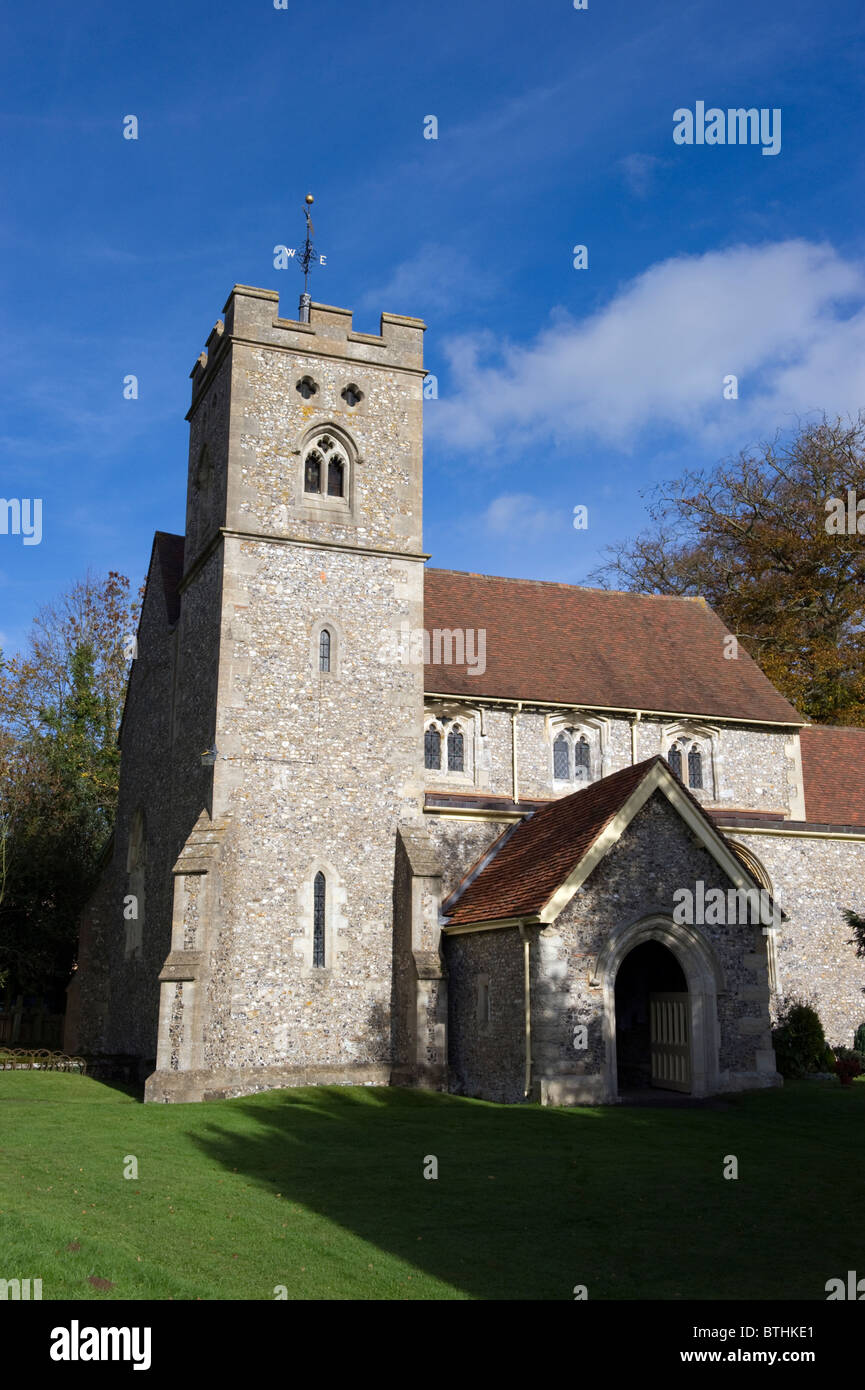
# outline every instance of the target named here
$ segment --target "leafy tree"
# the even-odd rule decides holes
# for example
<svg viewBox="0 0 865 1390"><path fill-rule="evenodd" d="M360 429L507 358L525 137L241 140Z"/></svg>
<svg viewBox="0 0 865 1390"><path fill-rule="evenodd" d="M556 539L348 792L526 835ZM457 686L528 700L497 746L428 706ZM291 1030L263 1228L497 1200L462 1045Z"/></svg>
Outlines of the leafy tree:
<svg viewBox="0 0 865 1390"><path fill-rule="evenodd" d="M0 825L5 862L5 881L0 882L0 972L16 993L58 990L66 983L74 958L78 917L94 883L100 858L108 840L116 806L119 760L116 737L128 664L124 651L137 614L128 597L128 580L114 572L102 581L88 577L58 604L42 610L35 621L28 652L0 666L0 748L5 760L0 792Z"/></svg>
<svg viewBox="0 0 865 1390"><path fill-rule="evenodd" d="M708 470L693 470L654 489L648 512L654 525L633 540L608 548L610 559L595 572L597 582L649 593L705 597L778 689L807 717L816 722L865 726L865 535L827 532L829 499L865 498L865 412L855 419L812 422Z"/></svg>
<svg viewBox="0 0 865 1390"><path fill-rule="evenodd" d="M89 644L93 653L94 688L119 711L122 707L128 670L127 641L136 628L139 606L129 598L129 579L113 571L103 580L89 574L58 601L42 608L33 621L27 652L0 666L0 741L4 735L18 739L41 730L43 710L58 710L68 696L72 680L71 654L82 644Z"/></svg>

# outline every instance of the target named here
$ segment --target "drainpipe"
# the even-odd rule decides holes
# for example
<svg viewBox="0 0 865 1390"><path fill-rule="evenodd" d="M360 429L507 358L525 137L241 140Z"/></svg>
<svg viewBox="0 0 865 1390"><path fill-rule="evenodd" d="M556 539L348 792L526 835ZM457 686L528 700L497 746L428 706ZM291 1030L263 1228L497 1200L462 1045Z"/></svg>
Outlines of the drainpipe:
<svg viewBox="0 0 865 1390"><path fill-rule="evenodd" d="M524 923L519 923L519 929L520 937L523 943L524 961L524 1017L525 1039L525 1069L524 1098L528 1099L531 1089L531 1075L532 1067L531 1044L531 1009L530 986L530 941Z"/></svg>
<svg viewBox="0 0 865 1390"><path fill-rule="evenodd" d="M519 799L518 771L517 750L517 718L523 707L522 702L518 702L516 710L512 714L512 744L513 800L516 805Z"/></svg>
<svg viewBox="0 0 865 1390"><path fill-rule="evenodd" d="M637 710L631 723L631 754L632 766L637 764L637 727L642 718L642 711Z"/></svg>

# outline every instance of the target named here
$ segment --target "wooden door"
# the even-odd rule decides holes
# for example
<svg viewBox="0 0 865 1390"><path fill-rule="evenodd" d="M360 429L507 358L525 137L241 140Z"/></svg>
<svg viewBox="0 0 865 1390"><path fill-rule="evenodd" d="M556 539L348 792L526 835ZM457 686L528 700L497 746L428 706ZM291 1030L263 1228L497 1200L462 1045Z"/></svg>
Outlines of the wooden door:
<svg viewBox="0 0 865 1390"><path fill-rule="evenodd" d="M687 992L650 993L650 1026L651 1084L655 1087L689 1093L691 1089L691 1073L690 998Z"/></svg>

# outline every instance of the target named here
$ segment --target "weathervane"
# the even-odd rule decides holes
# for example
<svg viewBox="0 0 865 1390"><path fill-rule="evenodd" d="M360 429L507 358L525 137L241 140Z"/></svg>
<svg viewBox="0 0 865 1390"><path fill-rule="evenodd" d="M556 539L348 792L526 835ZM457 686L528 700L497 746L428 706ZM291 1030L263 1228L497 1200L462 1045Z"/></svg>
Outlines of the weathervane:
<svg viewBox="0 0 865 1390"><path fill-rule="evenodd" d="M316 255L312 240L314 231L309 209L314 201L313 195L308 193L305 199L306 237L304 246L299 250L281 244L274 247L274 259L273 264L275 269L286 269L291 259L296 259L304 274L304 290L300 298L299 311L299 322L309 323L311 300L308 290L310 269L316 261L322 266L326 266L326 255Z"/></svg>
<svg viewBox="0 0 865 1390"><path fill-rule="evenodd" d="M310 269L316 258L322 266L326 264L326 256L316 256L312 238L314 234L314 228L310 215L310 207L314 201L313 195L309 192L305 198L306 237L305 244L298 257L298 262L304 273L304 291L300 298L299 311L299 322L309 322L311 300L308 290L308 281Z"/></svg>

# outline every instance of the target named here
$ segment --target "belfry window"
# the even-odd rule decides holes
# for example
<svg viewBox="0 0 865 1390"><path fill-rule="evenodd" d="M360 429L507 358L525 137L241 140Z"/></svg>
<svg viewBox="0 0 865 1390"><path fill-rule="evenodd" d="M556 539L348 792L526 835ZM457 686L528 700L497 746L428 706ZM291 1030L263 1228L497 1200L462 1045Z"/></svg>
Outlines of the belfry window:
<svg viewBox="0 0 865 1390"><path fill-rule="evenodd" d="M349 477L348 450L326 432L317 436L311 444L303 462L303 493L336 500L347 500Z"/></svg>
<svg viewBox="0 0 865 1390"><path fill-rule="evenodd" d="M314 967L325 967L325 920L326 898L326 884L324 874L319 871L315 876L313 888L313 959L312 963Z"/></svg>

